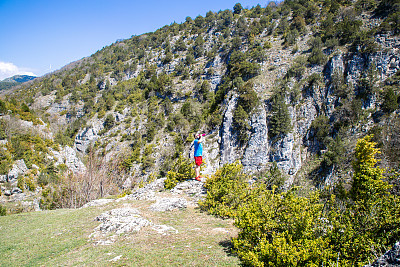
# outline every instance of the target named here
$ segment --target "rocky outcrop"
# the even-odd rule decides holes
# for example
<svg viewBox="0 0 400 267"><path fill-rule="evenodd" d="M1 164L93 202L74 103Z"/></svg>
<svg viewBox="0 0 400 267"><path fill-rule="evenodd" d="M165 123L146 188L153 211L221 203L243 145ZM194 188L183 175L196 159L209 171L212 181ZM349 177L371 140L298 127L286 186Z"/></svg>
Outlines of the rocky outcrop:
<svg viewBox="0 0 400 267"><path fill-rule="evenodd" d="M134 208L130 208L126 207L127 208L119 208L108 211L96 217L95 220L102 222L99 226L95 228L95 231L98 231L104 234L111 232L115 232L117 234L121 234L128 233L134 231L138 232L142 228L146 226L151 225L151 222L145 219L140 215L138 210Z"/></svg>
<svg viewBox="0 0 400 267"><path fill-rule="evenodd" d="M220 146L220 150L221 158L220 162L222 166L223 165L229 163L233 163L242 156L237 153L238 147L237 137L235 132L233 129L233 114L237 104L238 96L235 92L231 96L227 104L222 125L220 132L221 141Z"/></svg>
<svg viewBox="0 0 400 267"><path fill-rule="evenodd" d="M243 156L242 163L245 171L253 171L263 169L269 161L269 148L268 135L267 116L266 111L263 105L258 108L258 110L253 114L251 122L252 132L249 141Z"/></svg>
<svg viewBox="0 0 400 267"><path fill-rule="evenodd" d="M375 262L370 265L366 265L363 267L391 267L400 266L400 242L397 242L392 248L392 249L388 251L383 255L376 260Z"/></svg>
<svg viewBox="0 0 400 267"><path fill-rule="evenodd" d="M177 184L171 191L172 194L181 195L185 195L190 197L196 201L203 199L206 195L206 190L203 185L203 183L195 180L188 180Z"/></svg>
<svg viewBox="0 0 400 267"><path fill-rule="evenodd" d="M94 143L95 141L99 139L99 137L98 133L104 128L101 122L93 123L92 127L87 127L78 133L75 138L75 142L74 146L77 151L80 152L85 153L90 144Z"/></svg>
<svg viewBox="0 0 400 267"><path fill-rule="evenodd" d="M186 208L188 204L185 198L160 198L152 205L151 205L150 209L154 211L162 212L167 211L172 211L178 209L184 209Z"/></svg>
<svg viewBox="0 0 400 267"><path fill-rule="evenodd" d="M75 150L68 146L63 147L60 151L51 150L52 153L57 160L58 161L54 164L57 166L61 164L65 164L66 165L68 169L75 173L80 173L85 171L85 166L81 160L77 157L76 152Z"/></svg>
<svg viewBox="0 0 400 267"><path fill-rule="evenodd" d="M23 159L19 160L16 160L13 165L7 176L7 181L12 182L17 179L19 175L21 175L25 174L28 170L28 169Z"/></svg>

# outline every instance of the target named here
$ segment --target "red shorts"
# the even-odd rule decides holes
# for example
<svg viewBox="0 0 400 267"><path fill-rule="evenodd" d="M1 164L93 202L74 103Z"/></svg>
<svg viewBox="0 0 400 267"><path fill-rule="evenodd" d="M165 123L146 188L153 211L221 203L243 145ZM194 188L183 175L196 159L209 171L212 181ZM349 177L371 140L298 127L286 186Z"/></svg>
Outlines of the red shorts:
<svg viewBox="0 0 400 267"><path fill-rule="evenodd" d="M202 158L202 156L193 157L195 158L195 163L198 167L199 166L203 163Z"/></svg>

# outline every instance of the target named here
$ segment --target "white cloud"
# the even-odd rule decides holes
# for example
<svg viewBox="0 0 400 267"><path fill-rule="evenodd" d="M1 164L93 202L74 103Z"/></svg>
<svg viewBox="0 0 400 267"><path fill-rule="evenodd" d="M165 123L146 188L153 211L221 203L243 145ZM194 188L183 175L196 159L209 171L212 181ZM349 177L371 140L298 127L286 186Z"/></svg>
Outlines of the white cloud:
<svg viewBox="0 0 400 267"><path fill-rule="evenodd" d="M27 75L36 76L35 74L29 71L23 69L16 66L12 63L2 62L0 62L0 81L6 78L11 77L15 75Z"/></svg>

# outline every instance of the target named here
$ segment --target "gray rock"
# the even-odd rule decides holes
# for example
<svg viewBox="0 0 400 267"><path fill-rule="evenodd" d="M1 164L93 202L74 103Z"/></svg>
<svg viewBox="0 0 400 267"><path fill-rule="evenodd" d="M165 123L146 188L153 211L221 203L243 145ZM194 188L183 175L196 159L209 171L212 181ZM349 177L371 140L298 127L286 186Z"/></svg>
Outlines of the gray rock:
<svg viewBox="0 0 400 267"><path fill-rule="evenodd" d="M373 264L369 265L365 265L364 267L391 267L400 266L400 242L397 242L392 248L392 249L388 251L383 255L376 260Z"/></svg>
<svg viewBox="0 0 400 267"><path fill-rule="evenodd" d="M241 157L236 151L238 147L236 134L233 129L233 114L237 103L238 97L236 93L234 93L227 104L227 107L224 116L223 123L221 129L221 142L220 146L221 160L220 162L222 165L228 163L232 163Z"/></svg>
<svg viewBox="0 0 400 267"><path fill-rule="evenodd" d="M203 183L195 180L188 180L177 184L171 191L171 193L180 195L184 194L196 200L198 200L203 199L206 195L206 190Z"/></svg>
<svg viewBox="0 0 400 267"><path fill-rule="evenodd" d="M87 203L80 208L83 208L98 206L102 206L115 201L114 199L97 199L92 201L88 203Z"/></svg>
<svg viewBox="0 0 400 267"><path fill-rule="evenodd" d="M7 196L11 196L12 195L11 190L4 190L4 195Z"/></svg>
<svg viewBox="0 0 400 267"><path fill-rule="evenodd" d="M301 166L301 162L300 153L295 147L295 141L293 133L289 133L282 139L271 142L271 146L270 161L273 162L273 161L277 162L278 167L289 175L293 175L299 170Z"/></svg>
<svg viewBox="0 0 400 267"><path fill-rule="evenodd" d="M14 188L11 190L11 194L20 194L24 192L19 188L17 187L18 188Z"/></svg>
<svg viewBox="0 0 400 267"><path fill-rule="evenodd" d="M4 183L7 182L7 175L0 175L0 183Z"/></svg>
<svg viewBox="0 0 400 267"><path fill-rule="evenodd" d="M160 198L162 199L158 199L155 204L151 205L150 208L151 210L159 212L170 211L178 209L182 209L187 208L187 203L186 199L180 198Z"/></svg>
<svg viewBox="0 0 400 267"><path fill-rule="evenodd" d="M138 210L133 208L118 208L106 212L95 218L96 222L97 221L103 222L99 226L95 228L95 230L106 234L111 232L115 232L117 234L122 234L131 232L136 231L136 232L140 231L142 227L148 226L153 224L151 222L141 217Z"/></svg>
<svg viewBox="0 0 400 267"><path fill-rule="evenodd" d="M75 139L75 147L78 152L85 152L89 145L99 139L99 135L98 134L104 127L101 121L97 120L93 120L92 125L91 127L87 127L78 133Z"/></svg>
<svg viewBox="0 0 400 267"><path fill-rule="evenodd" d="M57 162L54 164L57 166L61 164L65 164L73 173L80 173L84 172L86 168L82 161L79 159L77 155L75 150L68 146L63 147L60 151L56 151L51 149L52 154L57 158Z"/></svg>
<svg viewBox="0 0 400 267"><path fill-rule="evenodd" d="M21 175L25 174L28 170L28 169L23 159L15 161L15 162L12 167L8 174L7 180L10 181L10 182L17 179L19 175Z"/></svg>
<svg viewBox="0 0 400 267"><path fill-rule="evenodd" d="M252 129L252 133L250 137L249 141L243 156L242 163L245 171L254 171L259 170L267 164L269 160L268 153L269 155L268 133L268 129L265 109L262 105L252 117L251 125Z"/></svg>
<svg viewBox="0 0 400 267"><path fill-rule="evenodd" d="M177 234L178 232L179 231L174 228L170 226L164 225L155 225L151 227L153 228L152 229L156 231L158 233L164 235L168 235L169 233L173 233Z"/></svg>

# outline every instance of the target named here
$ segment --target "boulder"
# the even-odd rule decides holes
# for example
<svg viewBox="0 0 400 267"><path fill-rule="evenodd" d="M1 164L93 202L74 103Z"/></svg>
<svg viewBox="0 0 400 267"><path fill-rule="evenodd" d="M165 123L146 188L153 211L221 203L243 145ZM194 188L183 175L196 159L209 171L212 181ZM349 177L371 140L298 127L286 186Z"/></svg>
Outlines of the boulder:
<svg viewBox="0 0 400 267"><path fill-rule="evenodd" d="M94 219L97 221L103 222L99 226L95 228L95 231L99 231L105 234L112 232L114 232L117 234L122 234L131 232L135 231L136 232L140 231L144 226L152 225L152 223L139 215L139 211L134 208L118 208L105 212Z"/></svg>
<svg viewBox="0 0 400 267"><path fill-rule="evenodd" d="M162 199L158 199L155 204L151 205L150 209L154 211L162 212L165 211L170 211L178 209L182 209L187 208L187 203L186 199L182 198L160 198Z"/></svg>
<svg viewBox="0 0 400 267"><path fill-rule="evenodd" d="M7 180L10 182L17 179L19 175L21 175L25 174L28 170L28 169L23 159L19 160L16 160L8 174Z"/></svg>

